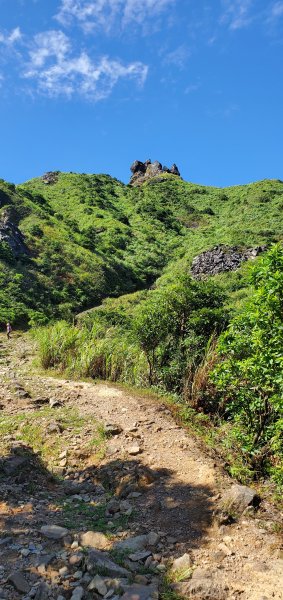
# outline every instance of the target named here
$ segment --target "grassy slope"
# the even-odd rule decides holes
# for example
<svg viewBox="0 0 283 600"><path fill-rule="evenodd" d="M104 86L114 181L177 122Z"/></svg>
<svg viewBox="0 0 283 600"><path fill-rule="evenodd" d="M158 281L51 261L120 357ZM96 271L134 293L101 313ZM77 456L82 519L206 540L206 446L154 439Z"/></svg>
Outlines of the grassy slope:
<svg viewBox="0 0 283 600"><path fill-rule="evenodd" d="M150 181L139 188L131 188L106 175L92 175L60 173L55 184L45 185L40 177L16 187L0 181L0 213L9 206L13 219L24 234L31 253L29 258L13 259L0 250L0 319L26 320L32 316L39 321L43 317L61 316L65 317L100 303L101 299L108 296L116 296L150 286L161 275L160 284L164 283L179 271L186 270L192 258L201 251L219 243L248 246L268 243L282 238L283 212L283 183L279 181L264 181L249 185L220 189L191 184L171 175L165 175ZM228 276L230 286L239 287L239 274Z"/></svg>

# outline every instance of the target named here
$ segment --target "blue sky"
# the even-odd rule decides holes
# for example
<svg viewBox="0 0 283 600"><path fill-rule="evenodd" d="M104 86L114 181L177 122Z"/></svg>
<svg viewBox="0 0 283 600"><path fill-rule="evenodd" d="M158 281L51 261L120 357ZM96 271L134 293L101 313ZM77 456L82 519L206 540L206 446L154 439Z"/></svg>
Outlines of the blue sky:
<svg viewBox="0 0 283 600"><path fill-rule="evenodd" d="M52 170L110 174L127 183L130 174L129 167L134 160L156 159L169 166L175 161L186 180L217 186L234 185L266 178L283 178L282 144L283 134L283 0L0 0L0 87L1 151L0 177L18 183Z"/></svg>

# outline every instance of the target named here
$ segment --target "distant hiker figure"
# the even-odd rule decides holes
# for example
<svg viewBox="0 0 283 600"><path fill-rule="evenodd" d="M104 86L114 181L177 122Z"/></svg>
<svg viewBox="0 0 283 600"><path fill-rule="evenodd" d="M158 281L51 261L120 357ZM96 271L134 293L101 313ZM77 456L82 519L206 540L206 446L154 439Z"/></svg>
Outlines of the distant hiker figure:
<svg viewBox="0 0 283 600"><path fill-rule="evenodd" d="M10 322L7 322L6 328L7 332L7 337L9 340L11 336L12 328Z"/></svg>

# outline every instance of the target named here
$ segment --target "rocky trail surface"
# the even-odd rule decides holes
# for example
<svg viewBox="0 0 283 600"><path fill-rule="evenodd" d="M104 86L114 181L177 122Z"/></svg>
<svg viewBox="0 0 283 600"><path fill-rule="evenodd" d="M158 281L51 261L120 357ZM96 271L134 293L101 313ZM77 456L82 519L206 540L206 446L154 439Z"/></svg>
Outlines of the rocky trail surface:
<svg viewBox="0 0 283 600"><path fill-rule="evenodd" d="M14 334L10 341L0 336L0 582L0 600L92 600L156 600L160 597L169 600L182 596L196 600L222 600L227 599L262 600L283 599L283 549L279 535L280 515L264 499L260 502L254 491L234 483L202 446L177 424L167 406L149 397L135 394L107 384L79 382L40 375L33 366L33 347L28 337Z"/></svg>

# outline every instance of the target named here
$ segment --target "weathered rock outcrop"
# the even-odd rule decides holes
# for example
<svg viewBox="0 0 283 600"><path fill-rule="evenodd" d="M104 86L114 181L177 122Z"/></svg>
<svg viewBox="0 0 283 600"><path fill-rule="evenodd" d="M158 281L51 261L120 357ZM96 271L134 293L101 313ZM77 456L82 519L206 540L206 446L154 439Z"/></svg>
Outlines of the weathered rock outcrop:
<svg viewBox="0 0 283 600"><path fill-rule="evenodd" d="M140 185L146 181L163 173L170 173L177 176L181 176L179 170L176 164L173 164L171 168L164 166L158 161L154 161L153 163L149 160L143 162L136 160L131 166L132 177L129 184L135 186Z"/></svg>
<svg viewBox="0 0 283 600"><path fill-rule="evenodd" d="M19 256L23 254L29 254L29 251L26 245L24 240L24 236L15 223L14 224L8 211L5 211L0 218L0 243L2 242L7 243L10 248L12 252L15 257Z"/></svg>
<svg viewBox="0 0 283 600"><path fill-rule="evenodd" d="M52 172L52 171L50 172L46 172L41 178L44 184L48 185L56 183L58 179L59 171Z"/></svg>
<svg viewBox="0 0 283 600"><path fill-rule="evenodd" d="M196 279L200 278L204 275L215 275L222 272L233 271L239 268L242 262L250 259L254 259L267 248L264 246L259 246L254 248L242 249L235 246L231 247L220 244L210 250L206 251L195 257L192 263L191 272Z"/></svg>

